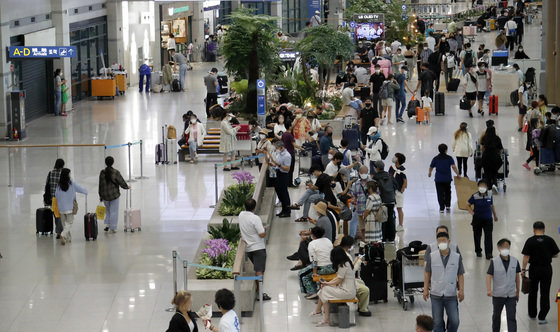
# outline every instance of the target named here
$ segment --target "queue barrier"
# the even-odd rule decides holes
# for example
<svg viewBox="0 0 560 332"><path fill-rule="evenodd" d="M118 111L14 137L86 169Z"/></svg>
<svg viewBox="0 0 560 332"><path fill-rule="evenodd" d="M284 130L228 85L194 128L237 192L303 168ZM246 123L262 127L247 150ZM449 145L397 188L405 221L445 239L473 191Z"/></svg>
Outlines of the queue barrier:
<svg viewBox="0 0 560 332"><path fill-rule="evenodd" d="M214 208L217 206L218 202L218 168L230 165L236 164L240 164L241 166L241 170L244 171L244 163L247 161L254 160L259 158L264 157L264 153L259 155L247 157L243 157L240 159L235 160L223 163L218 163L214 164L215 182L215 204L210 206L210 208Z"/></svg>
<svg viewBox="0 0 560 332"><path fill-rule="evenodd" d="M138 179L146 179L148 178L143 176L143 142L144 141L140 140L135 142L131 142L115 145L105 146L105 155L107 150L112 149L124 147L128 147L128 182L134 182L137 180L132 179L131 158L131 147L135 145L140 145L140 151L139 155L140 161L140 176L135 178Z"/></svg>
<svg viewBox="0 0 560 332"><path fill-rule="evenodd" d="M220 271L230 272L234 273L234 294L239 294L240 286L239 282L244 281L249 281L253 280L259 282L258 292L259 290L260 324L260 331L264 332L264 318L263 295L263 275L255 276L242 276L238 274L239 272L235 272L234 269L193 263L182 258L176 250L172 250L173 270L173 288L174 292L173 296L177 295L178 289L178 273L178 269L177 265L178 261L181 261L183 268L183 287L186 292L188 289L188 267L201 268ZM164 310L168 312L174 312L176 307L170 307ZM241 322L241 311L238 314L238 318ZM241 246L243 250L245 248Z"/></svg>

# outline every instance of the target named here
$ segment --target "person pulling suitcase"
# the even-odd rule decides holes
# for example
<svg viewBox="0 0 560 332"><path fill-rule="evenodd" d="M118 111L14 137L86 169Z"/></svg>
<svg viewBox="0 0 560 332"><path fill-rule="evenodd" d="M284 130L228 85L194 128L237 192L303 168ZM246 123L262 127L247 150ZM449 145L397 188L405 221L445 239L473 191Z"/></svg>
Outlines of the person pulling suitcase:
<svg viewBox="0 0 560 332"><path fill-rule="evenodd" d="M111 155L105 158L106 168L101 171L99 177L99 185L98 190L100 201L102 201L106 208L106 214L104 222L105 226L104 231L107 232L116 233L118 220L119 202L120 192L119 187L125 189L130 189L130 187L123 178L120 172L112 167L114 163L114 159Z"/></svg>
<svg viewBox="0 0 560 332"><path fill-rule="evenodd" d="M76 201L76 193L88 194L87 190L71 180L70 175L70 170L64 167L61 171L59 182L55 192L55 197L57 202L57 206L63 226L63 230L61 233L61 243L63 246L67 242L71 242L71 227L73 223L74 216L77 212L78 208Z"/></svg>

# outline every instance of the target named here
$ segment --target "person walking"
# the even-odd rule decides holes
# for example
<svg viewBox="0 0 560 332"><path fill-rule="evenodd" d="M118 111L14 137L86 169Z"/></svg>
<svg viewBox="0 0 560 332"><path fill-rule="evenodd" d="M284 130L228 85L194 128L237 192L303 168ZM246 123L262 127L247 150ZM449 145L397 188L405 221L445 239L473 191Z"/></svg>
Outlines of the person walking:
<svg viewBox="0 0 560 332"><path fill-rule="evenodd" d="M353 218L350 224L349 234L353 237L357 238L357 230L360 229L360 239L365 242L365 230L366 226L365 221L363 218L363 215L366 209L366 205L367 199L369 194L367 189L367 183L369 179L368 170L367 166L363 165L359 168L359 180L353 183L351 187L352 203L353 207Z"/></svg>
<svg viewBox="0 0 560 332"><path fill-rule="evenodd" d="M486 70L484 62L478 62L478 70L476 70L475 75L477 83L477 93L476 97L478 102L478 112L482 117L484 114L484 110L483 106L485 97L490 88L489 83L490 74Z"/></svg>
<svg viewBox="0 0 560 332"><path fill-rule="evenodd" d="M378 131L377 127L370 127L367 133L368 139L366 144L363 148L369 161L370 174L374 175L375 173L374 161L382 161L381 152L383 148L383 145L380 133Z"/></svg>
<svg viewBox="0 0 560 332"><path fill-rule="evenodd" d="M233 162L235 157L235 146L237 139L236 135L239 127L233 128L230 122L235 116L231 113L227 113L223 115L223 117L220 126L220 141L219 152L223 154L223 163L225 164L229 156L231 162ZM223 167L223 171L237 170L240 168L231 164L229 168L226 164Z"/></svg>
<svg viewBox="0 0 560 332"><path fill-rule="evenodd" d="M432 311L432 315L434 322L434 332L457 332L459 325L459 317L458 302L462 302L464 298L464 268L461 254L449 249L449 234L441 231L437 236L438 250L431 253L430 260L426 262L424 273L424 286L423 297L426 302L430 296ZM444 309L447 315L447 325L444 321Z"/></svg>
<svg viewBox="0 0 560 332"><path fill-rule="evenodd" d="M390 242L394 241L396 235L395 218L394 210L396 199L395 199L397 187L397 182L394 177L384 170L384 162L380 160L374 163L375 170L375 174L372 179L377 183L382 202L387 208L387 221L382 224L383 242Z"/></svg>
<svg viewBox="0 0 560 332"><path fill-rule="evenodd" d="M398 232L404 231L403 223L404 217L403 209L404 201L404 191L406 190L408 181L407 180L406 170L403 165L407 158L401 153L396 153L393 158L392 161L394 165L390 166L388 173L395 179L397 186L395 193L395 202L397 210L399 224L396 229L397 233Z"/></svg>
<svg viewBox="0 0 560 332"><path fill-rule="evenodd" d="M464 77L463 81L464 91L464 95L470 104L470 108L468 109L469 113L469 117L473 118L472 108L476 102L477 98L478 88L478 82L476 76L475 66L474 65L470 67L467 67L467 71ZM485 114L479 108L478 113L482 116Z"/></svg>
<svg viewBox="0 0 560 332"><path fill-rule="evenodd" d="M99 177L98 193L100 199L104 204L106 208L106 216L104 222L105 225L104 232L110 231L112 233L116 233L119 209L119 200L120 194L119 187L125 189L130 189L130 187L123 178L120 172L112 167L114 163L114 159L111 155L105 158L106 168L101 171Z"/></svg>
<svg viewBox="0 0 560 332"><path fill-rule="evenodd" d="M402 117L406 107L406 94L405 87L410 92L412 91L408 85L407 76L408 67L404 64L400 69L400 70L396 76L396 80L400 88L395 94L395 98L396 102L395 106L396 116L396 121L398 122L405 123Z"/></svg>
<svg viewBox="0 0 560 332"><path fill-rule="evenodd" d="M314 14L314 16L312 16L310 20L311 24L311 27L313 27L321 25L321 18L320 13L317 9Z"/></svg>
<svg viewBox="0 0 560 332"><path fill-rule="evenodd" d="M517 25L514 20L514 18L512 15L506 23L505 22L504 28L506 33L507 41L506 45L506 49L509 49L509 53L513 53L516 40L517 32Z"/></svg>
<svg viewBox="0 0 560 332"><path fill-rule="evenodd" d="M54 169L49 172L47 178L45 186L45 192L44 203L47 207L52 205L52 199L55 195L56 190L59 183L60 175L65 163L64 160L59 158L55 162ZM63 230L63 226L60 217L55 217L55 231L57 235L55 239L60 239L61 234Z"/></svg>
<svg viewBox="0 0 560 332"><path fill-rule="evenodd" d="M448 212L452 209L450 207L451 199L451 185L452 179L451 168L455 172L457 176L460 176L454 161L452 157L447 154L448 148L446 144L440 144L438 147L439 154L432 159L427 177L430 177L434 169L436 170L434 178L439 206L440 213L443 213L445 208Z"/></svg>
<svg viewBox="0 0 560 332"><path fill-rule="evenodd" d="M198 121L196 114L192 113L190 120L190 124L185 132L185 136L188 137L188 141L190 157L190 163L196 162L198 157L197 150L204 142L204 136L206 135L206 131L203 124Z"/></svg>
<svg viewBox="0 0 560 332"><path fill-rule="evenodd" d="M485 133L480 142L482 154L481 162L484 173L484 179L487 185L492 188L493 192L497 193L498 190L497 185L497 173L503 162L501 156L502 151L504 150L500 137L496 135L496 130L493 125L487 128Z"/></svg>
<svg viewBox="0 0 560 332"><path fill-rule="evenodd" d="M434 80L439 79L433 71L429 69L429 64L424 62L421 66L422 72L419 74L417 86L413 92L414 96L420 88L421 96L429 95L432 100L434 100Z"/></svg>
<svg viewBox="0 0 560 332"><path fill-rule="evenodd" d="M250 198L245 201L245 211L242 211L239 215L239 226L241 237L246 243L246 252L249 259L253 265L256 276L264 276L267 255L266 253L265 242L266 230L260 217L254 213L256 208L256 201L252 198ZM267 301L271 299L269 295L263 292L263 300ZM257 290L257 294L259 289L259 282L256 280Z"/></svg>
<svg viewBox="0 0 560 332"><path fill-rule="evenodd" d="M381 88L380 93L381 102L383 110L382 111L380 124L384 124L385 119L387 119L387 125L392 124L391 119L392 110L392 105L395 98L395 94L399 92L400 88L393 74L389 74L383 84Z"/></svg>
<svg viewBox="0 0 560 332"><path fill-rule="evenodd" d="M74 216L77 212L76 193L81 193L87 195L89 191L71 180L70 174L70 170L64 167L61 171L58 185L55 192L56 199L61 221L63 226L60 239L63 246L67 242L71 242L71 227L73 223Z"/></svg>
<svg viewBox="0 0 560 332"><path fill-rule="evenodd" d="M379 114L377 108L373 105L371 97L367 97L364 102L364 107L360 113L360 123L359 121L361 136L361 143L366 145L368 138L368 132L371 127L378 127L379 123Z"/></svg>
<svg viewBox="0 0 560 332"><path fill-rule="evenodd" d="M58 67L55 71L55 80L54 84L55 98L55 111L54 109L55 116L57 116L61 114L62 90L62 86L65 82L65 81L62 77L62 70Z"/></svg>
<svg viewBox="0 0 560 332"><path fill-rule="evenodd" d="M176 308L176 312L169 323L169 326L166 332L199 332L196 320L197 315L191 311L192 305L192 297L191 293L184 290L179 290L170 303Z"/></svg>
<svg viewBox="0 0 560 332"><path fill-rule="evenodd" d="M458 172L460 175L462 172L464 177L467 177L468 163L468 158L472 156L474 151L472 136L468 129L468 125L466 122L462 122L458 130L454 133L454 137L452 147L453 152L455 155L457 160Z"/></svg>
<svg viewBox="0 0 560 332"><path fill-rule="evenodd" d="M492 322L492 332L500 332L501 318L501 314L504 306L506 307L507 327L507 332L517 332L516 310L516 306L519 299L520 285L520 275L521 269L518 260L514 257L510 256L510 251L511 241L505 238L498 241L497 245L499 253L499 257L494 258L490 261L490 265L487 272L486 284L487 288L487 295L492 298L493 309Z"/></svg>
<svg viewBox="0 0 560 332"><path fill-rule="evenodd" d="M187 62L187 61L184 55L180 53L178 53L174 50L171 50L170 53L172 60L174 64L179 66L179 78L181 89L183 92L185 89L185 80L188 67Z"/></svg>
<svg viewBox="0 0 560 332"><path fill-rule="evenodd" d="M287 218L291 216L290 199L288 190L289 182L289 173L292 157L285 147L283 141L277 141L274 145L276 149L274 156L269 153L269 165L273 166L276 170L276 177L275 190L283 209L276 215L281 218Z"/></svg>
<svg viewBox="0 0 560 332"><path fill-rule="evenodd" d="M209 72L207 76L204 77L204 85L205 83L207 93L206 98L206 113L208 118L210 117L209 110L212 106L218 104L218 84L217 75L218 71L217 68L212 68Z"/></svg>
<svg viewBox="0 0 560 332"><path fill-rule="evenodd" d="M499 222L493 204L493 198L490 191L488 193L488 185L482 180L478 182L478 191L471 196L468 201L468 212L473 216L471 224L473 229L473 231L475 250L477 257L482 257L482 249L480 244L483 230L484 230L484 250L487 261L488 260L492 259L492 240L493 222Z"/></svg>
<svg viewBox="0 0 560 332"><path fill-rule="evenodd" d="M529 269L530 289L528 301L528 313L530 318L534 319L538 317L538 324L547 324L546 317L550 309L550 289L553 271L551 263L552 259L557 257L560 251L555 241L550 237L545 234L545 224L541 221L536 221L533 225L533 230L534 236L530 237L525 243L521 253L524 255L522 265L522 276L526 277L527 267L529 263ZM537 295L540 287L540 310L537 317Z"/></svg>

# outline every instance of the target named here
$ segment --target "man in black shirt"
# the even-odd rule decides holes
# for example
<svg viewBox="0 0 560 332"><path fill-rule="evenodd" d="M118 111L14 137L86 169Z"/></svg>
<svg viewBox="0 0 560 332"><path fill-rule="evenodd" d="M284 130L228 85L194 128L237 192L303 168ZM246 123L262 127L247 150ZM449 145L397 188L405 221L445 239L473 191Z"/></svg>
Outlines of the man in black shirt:
<svg viewBox="0 0 560 332"><path fill-rule="evenodd" d="M360 41L356 50L357 55L359 56L362 62L366 62L367 63L369 61L368 56L368 51L366 47L362 45L364 44Z"/></svg>
<svg viewBox="0 0 560 332"><path fill-rule="evenodd" d="M372 98L373 108L377 111L380 109L381 99L379 95L380 90L385 80L385 76L381 71L380 65L376 64L375 67L375 71L370 77L370 94ZM366 128L366 130L370 128Z"/></svg>
<svg viewBox="0 0 560 332"><path fill-rule="evenodd" d="M537 295L539 287L541 291L540 306L540 312L538 312L538 324L547 324L546 317L550 309L550 302L549 297L552 275L551 259L557 257L560 250L553 239L551 237L544 235L545 231L545 226L542 221L538 221L533 224L534 235L526 241L522 251L523 256L522 269L522 276L525 277L527 265L529 262L529 275L531 286L528 301L528 313L531 318L537 317Z"/></svg>
<svg viewBox="0 0 560 332"><path fill-rule="evenodd" d="M328 174L324 173L319 165L311 165L310 172L316 179L314 184L310 179L306 184L307 188L305 192L297 202L289 208L298 210L303 205L303 212L302 217L295 220L297 222L307 222L309 211L311 204L314 204L324 198L330 208L336 207L337 201L332 189L331 182L332 184L332 179Z"/></svg>
<svg viewBox="0 0 560 332"><path fill-rule="evenodd" d="M374 106L370 97L365 99L364 104L365 107L361 110L360 115L360 128L362 144L366 145L367 141L367 133L370 127L374 126L378 128L379 119L379 115L378 111Z"/></svg>
<svg viewBox="0 0 560 332"><path fill-rule="evenodd" d="M423 63L421 67L422 71L419 77L417 86L414 91L414 95L421 87L421 96L426 96L425 92L428 91L431 99L434 100L434 81L438 78L433 71L429 69L429 63Z"/></svg>

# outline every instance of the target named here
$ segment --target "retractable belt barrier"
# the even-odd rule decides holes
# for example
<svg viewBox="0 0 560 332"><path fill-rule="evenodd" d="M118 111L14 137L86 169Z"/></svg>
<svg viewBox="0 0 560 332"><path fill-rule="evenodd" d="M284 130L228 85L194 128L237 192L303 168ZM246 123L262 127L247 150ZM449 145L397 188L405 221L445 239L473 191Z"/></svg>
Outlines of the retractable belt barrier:
<svg viewBox="0 0 560 332"><path fill-rule="evenodd" d="M144 179L148 178L143 176L143 142L144 141L140 140L135 142L131 142L115 145L105 146L105 154L107 150L112 149L124 147L128 147L128 176L129 174L128 181L130 182L134 182L137 180L132 179L131 158L131 147L135 145L140 145L140 151L139 155L140 159L140 176L135 178L138 179Z"/></svg>
<svg viewBox="0 0 560 332"><path fill-rule="evenodd" d="M226 166L235 164L239 164L241 165L241 169L244 170L244 162L264 157L264 154L260 154L255 156L245 157L236 160L223 163L218 163L214 164L215 182L215 204L210 206L210 208L213 208L217 206L218 200L218 168Z"/></svg>

